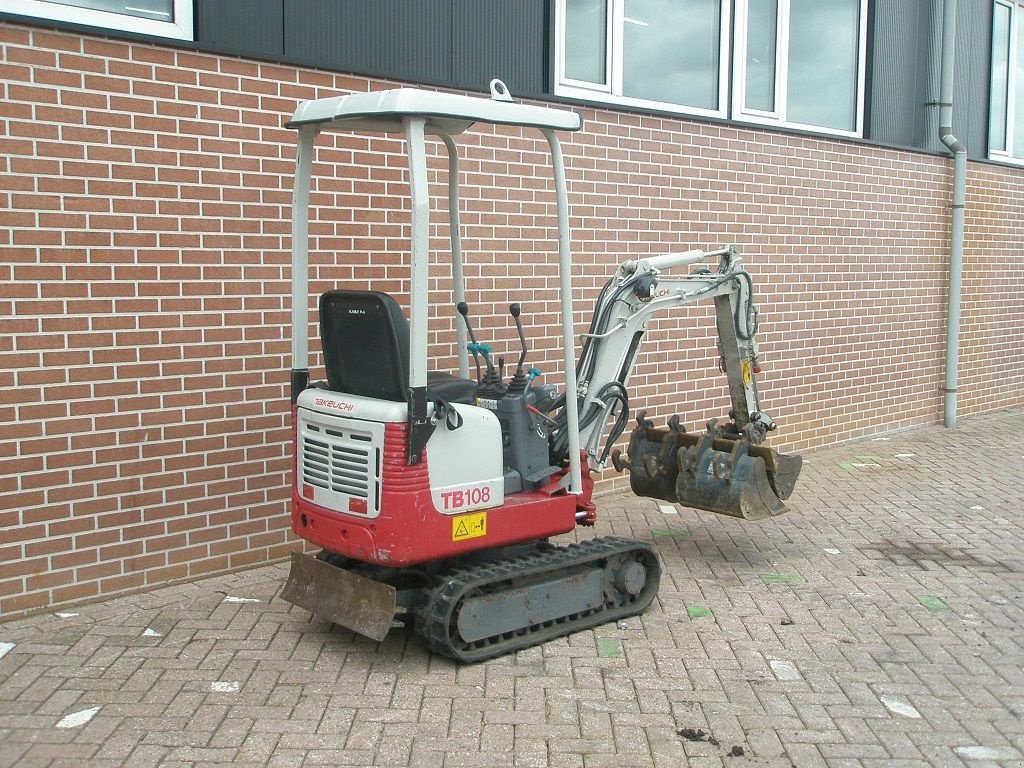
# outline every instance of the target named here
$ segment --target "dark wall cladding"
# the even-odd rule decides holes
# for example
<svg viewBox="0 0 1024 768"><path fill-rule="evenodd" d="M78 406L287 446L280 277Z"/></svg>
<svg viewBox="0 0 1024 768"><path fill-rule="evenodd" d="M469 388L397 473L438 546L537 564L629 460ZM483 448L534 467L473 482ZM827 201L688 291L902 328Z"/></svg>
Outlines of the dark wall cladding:
<svg viewBox="0 0 1024 768"><path fill-rule="evenodd" d="M929 129L933 135L937 130L937 110L927 105L937 97L938 56L930 54L932 32L937 29L938 19L933 11L936 5L932 0L877 0L874 4L871 67L870 114L870 138L881 142L909 146L927 146Z"/></svg>
<svg viewBox="0 0 1024 768"><path fill-rule="evenodd" d="M549 92L551 0L198 0L197 39L201 46L265 58L275 58L342 71L485 91L491 78L502 78L516 96L539 96ZM872 0L868 139L886 144L944 151L937 137L942 3L938 0ZM954 133L967 145L970 158L986 158L987 138L992 0L958 0Z"/></svg>
<svg viewBox="0 0 1024 768"><path fill-rule="evenodd" d="M940 79L942 25L942 3L934 0L874 0L872 74L870 96L870 140L943 152L943 146L938 138L938 106ZM989 53L991 26L991 0L959 0L957 17L957 43L954 83L954 134L966 144L970 158L983 159L987 152Z"/></svg>
<svg viewBox="0 0 1024 768"><path fill-rule="evenodd" d="M954 87L954 133L967 145L969 158L984 159L988 150L989 99L991 60L991 44L993 3L989 0L960 0L958 6L956 68Z"/></svg>
<svg viewBox="0 0 1024 768"><path fill-rule="evenodd" d="M451 28L452 0L325 0L285 0L284 53L286 57L337 70L428 82L448 82L451 78Z"/></svg>
<svg viewBox="0 0 1024 768"><path fill-rule="evenodd" d="M547 89L548 56L547 27L547 3L533 0L454 0L452 65L454 84L470 88L483 88L495 77L502 79L515 95L543 95Z"/></svg>
<svg viewBox="0 0 1024 768"><path fill-rule="evenodd" d="M484 90L495 76L504 80L514 94L540 96L545 90L547 66L547 27L548 3L544 0L199 0L197 39L200 45L261 57L280 57L287 60L341 71Z"/></svg>
<svg viewBox="0 0 1024 768"><path fill-rule="evenodd" d="M203 1L198 3L196 18L196 36L198 41L222 50L250 53L256 51L267 56L280 56L284 53L283 24L283 0L216 0L215 2Z"/></svg>

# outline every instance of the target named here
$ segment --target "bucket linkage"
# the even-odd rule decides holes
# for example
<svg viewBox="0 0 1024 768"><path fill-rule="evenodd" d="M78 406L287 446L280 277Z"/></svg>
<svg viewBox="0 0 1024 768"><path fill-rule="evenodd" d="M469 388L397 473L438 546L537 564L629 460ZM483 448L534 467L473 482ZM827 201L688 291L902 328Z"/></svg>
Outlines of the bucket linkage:
<svg viewBox="0 0 1024 768"><path fill-rule="evenodd" d="M718 418L710 420L704 433L690 433L680 426L678 415L669 420L667 429L655 429L645 412L641 412L630 438L627 461L623 460L619 451L612 452L613 464L618 471L629 469L631 489L637 495L656 498L695 508L750 520L759 520L786 512L789 508L783 503L792 493L802 465L801 456L780 453L756 442L753 429L737 430L734 421L720 426Z"/></svg>

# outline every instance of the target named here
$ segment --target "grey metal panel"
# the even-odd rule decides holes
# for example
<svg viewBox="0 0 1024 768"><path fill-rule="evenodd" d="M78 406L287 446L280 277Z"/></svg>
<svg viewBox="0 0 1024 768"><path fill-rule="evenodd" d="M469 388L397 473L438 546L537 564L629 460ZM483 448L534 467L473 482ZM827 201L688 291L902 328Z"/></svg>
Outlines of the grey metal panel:
<svg viewBox="0 0 1024 768"><path fill-rule="evenodd" d="M284 32L284 55L291 59L313 63L328 68L365 74L375 74L412 81L449 82L451 77L451 0L284 0L285 25Z"/></svg>
<svg viewBox="0 0 1024 768"><path fill-rule="evenodd" d="M873 12L870 101L870 140L899 145L938 148L938 140L929 137L928 130L936 134L937 109L929 104L938 97L938 55L932 55L932 39L937 40L939 18L934 11L938 4L932 0L875 0Z"/></svg>
<svg viewBox="0 0 1024 768"><path fill-rule="evenodd" d="M912 146L938 151L946 151L938 136L939 122L939 102L941 79L942 3L931 0L924 0L918 10L918 26L917 53L919 60L919 90L918 97L920 104L914 128Z"/></svg>
<svg viewBox="0 0 1024 768"><path fill-rule="evenodd" d="M197 4L197 43L217 49L266 56L280 56L283 52L283 0L201 0Z"/></svg>
<svg viewBox="0 0 1024 768"><path fill-rule="evenodd" d="M942 0L874 0L871 97L870 106L870 139L883 143L915 147L938 152L946 152L938 137L938 108L942 21ZM967 145L970 158L984 158L987 151L988 95L992 0L958 0L953 132Z"/></svg>
<svg viewBox="0 0 1024 768"><path fill-rule="evenodd" d="M992 0L959 0L957 18L957 43L954 85L954 132L967 146L969 159L982 159L987 156L992 14Z"/></svg>
<svg viewBox="0 0 1024 768"><path fill-rule="evenodd" d="M453 0L452 15L452 82L456 85L476 90L485 90L491 79L497 77L503 80L514 95L542 95L545 90L548 66L548 44L547 37L548 5L545 0Z"/></svg>

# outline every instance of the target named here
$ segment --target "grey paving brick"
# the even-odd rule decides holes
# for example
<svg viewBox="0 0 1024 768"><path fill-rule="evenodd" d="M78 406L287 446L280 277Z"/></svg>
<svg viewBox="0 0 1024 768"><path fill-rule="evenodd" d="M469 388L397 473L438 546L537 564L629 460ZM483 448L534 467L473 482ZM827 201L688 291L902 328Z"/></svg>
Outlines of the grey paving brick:
<svg viewBox="0 0 1024 768"><path fill-rule="evenodd" d="M429 654L418 638L397 630L379 645L321 622L277 598L287 566L276 564L78 608L71 619L45 615L0 625L0 641L16 644L0 661L0 766L269 766L320 765L448 767L547 766L562 768L713 766L731 768L879 767L1017 768L1024 753L1024 493L1024 448L992 462L986 449L995 430L1003 444L1024 445L1024 415L1005 413L962 419L955 432L929 427L813 452L791 504L793 513L754 526L688 509L667 517L654 501L613 494L599 498L599 525L564 536L568 542L616 532L652 542L662 555L664 574L660 595L646 614L488 662L465 667ZM67 713L95 706L102 710L85 726L58 731L54 724ZM878 466L858 472L838 468L851 456L878 455ZM881 697L907 702L914 710L890 710ZM259 603L228 604L225 594L257 598ZM932 610L918 598L939 597L946 609ZM237 682L239 690L213 691L214 682ZM688 606L706 607L709 615L691 619ZM800 578L780 583L769 575L786 573ZM686 535L654 536L670 528Z"/></svg>

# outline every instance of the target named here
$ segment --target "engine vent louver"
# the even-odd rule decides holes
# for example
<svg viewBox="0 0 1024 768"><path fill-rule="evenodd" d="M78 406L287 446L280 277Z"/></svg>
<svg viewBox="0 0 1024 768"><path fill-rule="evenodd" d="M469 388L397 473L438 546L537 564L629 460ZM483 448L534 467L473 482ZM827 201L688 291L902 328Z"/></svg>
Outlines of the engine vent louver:
<svg viewBox="0 0 1024 768"><path fill-rule="evenodd" d="M304 420L301 426L301 463L300 470L303 484L314 487L316 502L338 511L373 517L379 512L381 477L380 445L383 435L377 440L373 428L380 425L368 424L363 429L354 421L328 417L331 423L327 424Z"/></svg>

